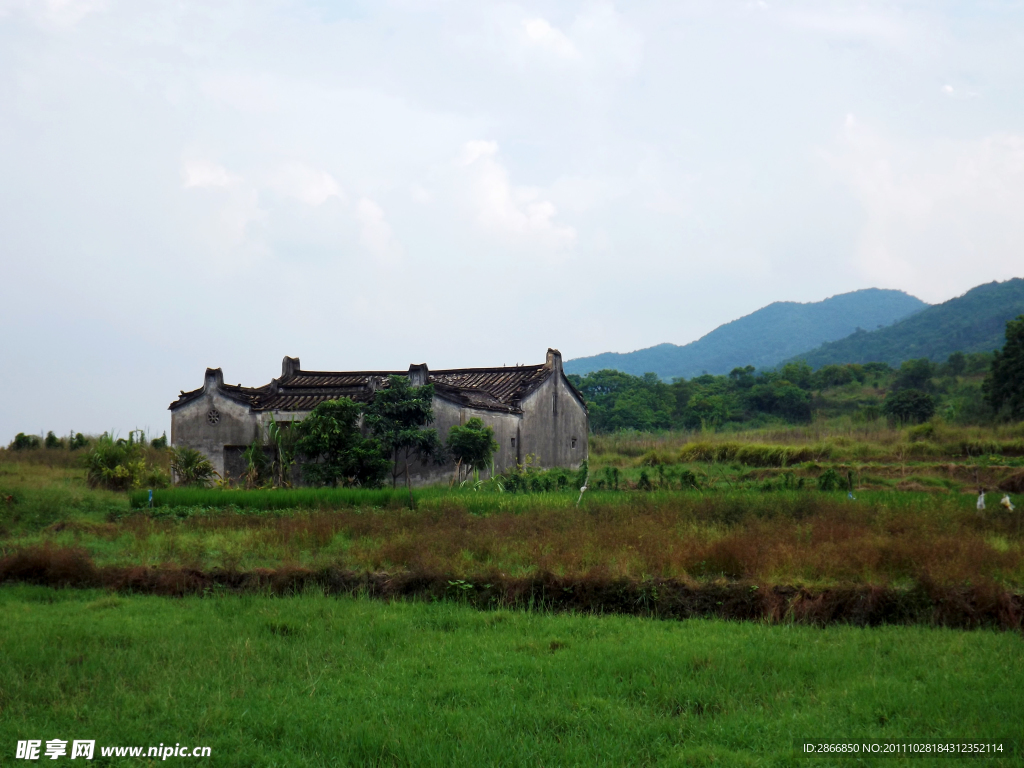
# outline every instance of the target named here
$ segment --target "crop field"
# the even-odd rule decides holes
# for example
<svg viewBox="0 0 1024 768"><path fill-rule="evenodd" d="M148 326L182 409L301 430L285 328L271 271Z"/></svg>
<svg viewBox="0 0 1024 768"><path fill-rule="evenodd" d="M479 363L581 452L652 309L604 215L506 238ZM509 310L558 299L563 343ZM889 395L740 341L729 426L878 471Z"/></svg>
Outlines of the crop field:
<svg viewBox="0 0 1024 768"><path fill-rule="evenodd" d="M805 427L757 434L597 436L593 441L586 493L577 473L554 471L413 490L169 488L118 493L87 488L82 468L61 451L0 452L0 600L5 617L0 652L13 662L0 670L0 728L9 742L39 728L111 744L177 742L210 745L221 765L332 765L505 764L834 765L835 759L798 757L800 740L990 738L1017 747L1024 659L1024 533L1021 434L1012 430L952 430L818 431ZM975 764L1016 765L1022 757L1007 751ZM978 486L988 489L986 510L975 508ZM1018 509L998 504L1005 492Z"/></svg>

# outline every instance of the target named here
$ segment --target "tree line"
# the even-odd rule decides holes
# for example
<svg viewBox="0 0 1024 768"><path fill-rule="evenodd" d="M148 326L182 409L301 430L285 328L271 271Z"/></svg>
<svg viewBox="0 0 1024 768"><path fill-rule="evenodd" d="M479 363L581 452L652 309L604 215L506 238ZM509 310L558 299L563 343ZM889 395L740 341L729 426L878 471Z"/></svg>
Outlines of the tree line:
<svg viewBox="0 0 1024 768"><path fill-rule="evenodd" d="M905 361L896 369L884 362L824 366L815 370L803 361L789 363L776 369L759 371L750 366L736 368L726 375L707 375L665 382L652 372L638 377L610 369L568 377L587 399L592 432L718 429L808 423L817 412L827 416L846 414L869 421L884 416L898 423L922 422L937 414L958 423L990 423L1000 419L1024 419L1024 315L1007 323L1005 348L994 353L952 353L944 363L935 363L926 358Z"/></svg>

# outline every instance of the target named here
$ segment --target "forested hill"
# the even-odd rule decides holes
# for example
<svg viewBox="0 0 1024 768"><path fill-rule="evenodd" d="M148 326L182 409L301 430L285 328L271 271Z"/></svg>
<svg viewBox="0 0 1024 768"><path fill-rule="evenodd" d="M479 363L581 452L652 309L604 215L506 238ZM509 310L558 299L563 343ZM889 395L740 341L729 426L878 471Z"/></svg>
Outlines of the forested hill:
<svg viewBox="0 0 1024 768"><path fill-rule="evenodd" d="M772 367L793 356L826 342L844 338L859 328L872 329L887 325L929 306L920 300L901 291L871 288L839 295L814 303L775 302L751 314L717 328L698 340L683 346L668 343L628 353L606 353L565 362L565 372L584 375L593 371L612 369L635 375L653 372L666 381L676 377L690 378L704 374L727 374L734 368L752 365L758 368Z"/></svg>
<svg viewBox="0 0 1024 768"><path fill-rule="evenodd" d="M1006 322L1024 313L1024 278L1015 278L1002 283L994 282L976 287L961 296L927 308L888 327L869 332L859 332L794 357L805 361L814 368L830 364L884 362L894 367L906 360L924 358L943 362L953 352L988 352L1003 347Z"/></svg>

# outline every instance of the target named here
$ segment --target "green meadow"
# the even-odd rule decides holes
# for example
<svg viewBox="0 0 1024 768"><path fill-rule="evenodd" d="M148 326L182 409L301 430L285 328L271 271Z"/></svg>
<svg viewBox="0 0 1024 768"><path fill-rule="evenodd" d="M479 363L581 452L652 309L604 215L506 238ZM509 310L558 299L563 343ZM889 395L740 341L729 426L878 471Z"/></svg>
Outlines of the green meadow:
<svg viewBox="0 0 1024 768"><path fill-rule="evenodd" d="M1020 765L1015 746L1024 718L1024 643L1018 633L891 627L866 630L845 626L816 628L702 620L671 622L630 617L557 615L520 611L480 611L453 602L417 603L329 597L312 592L285 598L248 594L172 599L26 586L1 587L0 743L10 756L18 739L94 739L101 745L185 744L211 747L209 764L221 766L620 765L719 766L929 765L959 762L926 758L847 760L799 757L798 745L806 742L1005 741L1002 755L969 761L973 765ZM136 757L105 764L140 764Z"/></svg>

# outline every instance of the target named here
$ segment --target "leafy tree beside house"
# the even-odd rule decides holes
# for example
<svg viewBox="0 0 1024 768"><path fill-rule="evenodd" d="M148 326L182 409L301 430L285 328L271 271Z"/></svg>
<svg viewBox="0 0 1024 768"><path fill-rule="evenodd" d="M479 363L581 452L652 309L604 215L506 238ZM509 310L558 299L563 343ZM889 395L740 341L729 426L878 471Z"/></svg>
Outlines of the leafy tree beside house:
<svg viewBox="0 0 1024 768"><path fill-rule="evenodd" d="M299 434L295 447L297 454L302 457L300 464L303 475L312 485L378 487L382 485L390 467L390 463L380 443L361 434L358 423L363 408L348 397L320 403L296 428Z"/></svg>
<svg viewBox="0 0 1024 768"><path fill-rule="evenodd" d="M456 460L460 468L467 467L473 470L485 469L490 463L494 453L498 449L498 445L494 438L493 428L485 425L479 417L471 417L463 426L454 426L450 429L447 439L446 446L449 452Z"/></svg>
<svg viewBox="0 0 1024 768"><path fill-rule="evenodd" d="M983 388L987 400L994 410L999 411L1006 407L1012 419L1024 419L1024 314L1007 323L1005 334L1006 341L1002 350L995 352L989 375L984 381Z"/></svg>
<svg viewBox="0 0 1024 768"><path fill-rule="evenodd" d="M373 401L365 408L365 423L372 435L390 458L393 488L397 485L397 478L404 474L407 485L411 483L410 464L413 459L443 461L444 449L435 429L425 429L434 419L432 405L434 387L429 383L414 387L406 376L392 375L388 379L388 387L376 390Z"/></svg>

